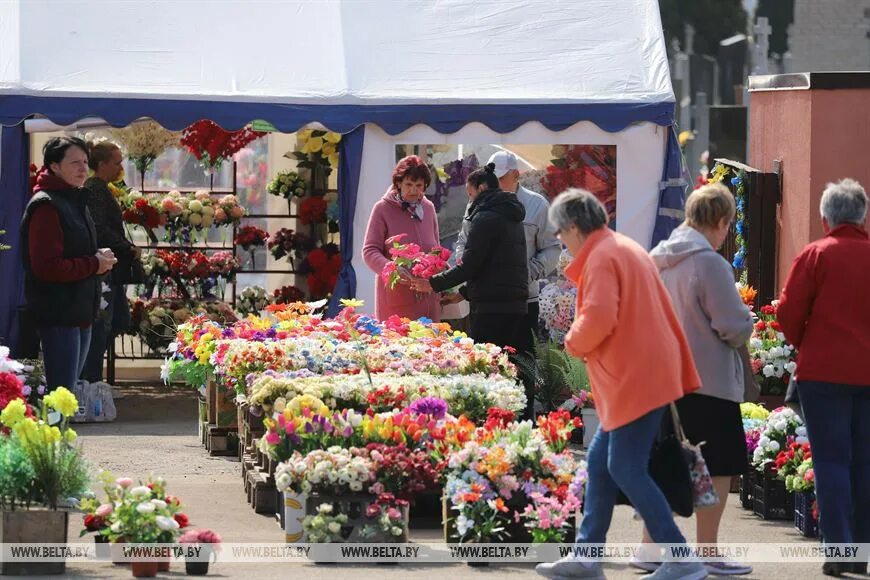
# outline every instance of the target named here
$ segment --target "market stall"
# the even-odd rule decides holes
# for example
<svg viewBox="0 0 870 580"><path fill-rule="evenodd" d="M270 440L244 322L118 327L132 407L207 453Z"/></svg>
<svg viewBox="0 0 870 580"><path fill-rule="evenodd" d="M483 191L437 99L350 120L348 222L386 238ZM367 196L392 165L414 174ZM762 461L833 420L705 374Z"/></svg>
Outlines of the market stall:
<svg viewBox="0 0 870 580"><path fill-rule="evenodd" d="M17 240L19 220L27 198L28 130L69 125L94 117L119 128L145 116L178 131L201 119L210 119L226 129L238 129L257 119L268 121L279 131L292 132L313 122L343 134L338 181L343 264L332 302L334 313L340 297L361 296L371 306L374 274L362 265L359 251L369 210L386 186L396 143L431 142L603 143L617 145L620 229L646 245L666 235L680 221L683 193L678 147L672 130L674 102L656 1L635 0L615 6L602 0L575 5L532 0L450 3L320 2L316 1L219 3L205 20L197 4L161 1L97 6L88 2L7 1L0 9L0 123L3 127L0 167L0 229L8 230L7 239ZM16 309L23 299L19 248L0 257L0 273L7 282L0 290L0 336L14 345ZM44 50L44 38L59 39L56 50ZM412 32L396 37L395 29Z"/></svg>

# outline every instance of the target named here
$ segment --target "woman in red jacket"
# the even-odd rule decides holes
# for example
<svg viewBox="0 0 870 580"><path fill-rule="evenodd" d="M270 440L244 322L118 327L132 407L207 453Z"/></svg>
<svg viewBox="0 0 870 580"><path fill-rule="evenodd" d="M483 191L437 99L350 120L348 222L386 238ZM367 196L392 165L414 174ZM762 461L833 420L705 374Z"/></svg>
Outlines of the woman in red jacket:
<svg viewBox="0 0 870 580"><path fill-rule="evenodd" d="M37 322L42 348L47 386L51 390L59 386L74 387L81 372L89 348L91 329L100 304L101 276L111 270L116 260L111 250L98 248L94 225L86 205L88 192L82 187L88 175L88 153L86 143L79 138L60 137L51 139L43 147L45 169L38 176L33 196L25 209L21 230L25 276L25 294L30 312Z"/></svg>
<svg viewBox="0 0 870 580"><path fill-rule="evenodd" d="M870 301L866 298L870 284L870 240L864 226L869 198L857 180L846 179L828 185L822 195L820 209L825 237L809 244L794 261L782 293L777 313L785 337L798 351L796 382L812 450L821 531L827 543L870 543L870 382ZM867 573L867 553L860 564L849 562L826 562L822 570L825 574L835 576L845 572Z"/></svg>

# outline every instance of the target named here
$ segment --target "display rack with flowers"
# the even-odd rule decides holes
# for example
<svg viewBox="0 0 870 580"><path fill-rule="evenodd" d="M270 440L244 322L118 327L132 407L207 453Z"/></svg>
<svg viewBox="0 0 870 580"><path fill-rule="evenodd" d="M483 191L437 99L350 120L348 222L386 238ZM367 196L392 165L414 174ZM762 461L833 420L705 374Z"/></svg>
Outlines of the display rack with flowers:
<svg viewBox="0 0 870 580"><path fill-rule="evenodd" d="M611 222L615 221L616 211L616 167L615 148L607 145L553 145L552 150L552 158L542 179L543 190L551 200L570 187L578 187L591 192L604 204Z"/></svg>
<svg viewBox="0 0 870 580"><path fill-rule="evenodd" d="M796 350L787 342L777 319L777 309L779 302L775 300L769 305L762 306L749 343L749 351L753 373L760 385L762 395L784 395L790 378L796 369Z"/></svg>

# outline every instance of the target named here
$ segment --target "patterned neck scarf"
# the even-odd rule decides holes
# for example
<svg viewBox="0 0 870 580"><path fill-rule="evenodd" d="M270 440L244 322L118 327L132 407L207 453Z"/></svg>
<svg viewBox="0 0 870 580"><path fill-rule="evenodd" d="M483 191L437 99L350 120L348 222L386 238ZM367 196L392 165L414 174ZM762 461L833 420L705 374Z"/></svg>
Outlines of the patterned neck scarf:
<svg viewBox="0 0 870 580"><path fill-rule="evenodd" d="M398 202L399 202L403 210L409 214L411 218L422 222L424 214L424 209L422 203L419 202L415 203L411 203L403 200L399 190L394 189L393 197Z"/></svg>

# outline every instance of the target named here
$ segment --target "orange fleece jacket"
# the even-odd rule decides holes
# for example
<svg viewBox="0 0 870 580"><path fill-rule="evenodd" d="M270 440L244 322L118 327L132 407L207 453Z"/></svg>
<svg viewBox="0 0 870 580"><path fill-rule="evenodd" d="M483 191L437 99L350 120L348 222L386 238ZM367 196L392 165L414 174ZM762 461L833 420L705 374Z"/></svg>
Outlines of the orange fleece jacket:
<svg viewBox="0 0 870 580"><path fill-rule="evenodd" d="M586 360L596 409L603 429L608 432L623 426L699 388L701 384L687 341L656 267L644 248L626 236L605 228L591 233L579 253L565 270L566 276L578 287L575 319L565 339L566 350L572 355Z"/></svg>

